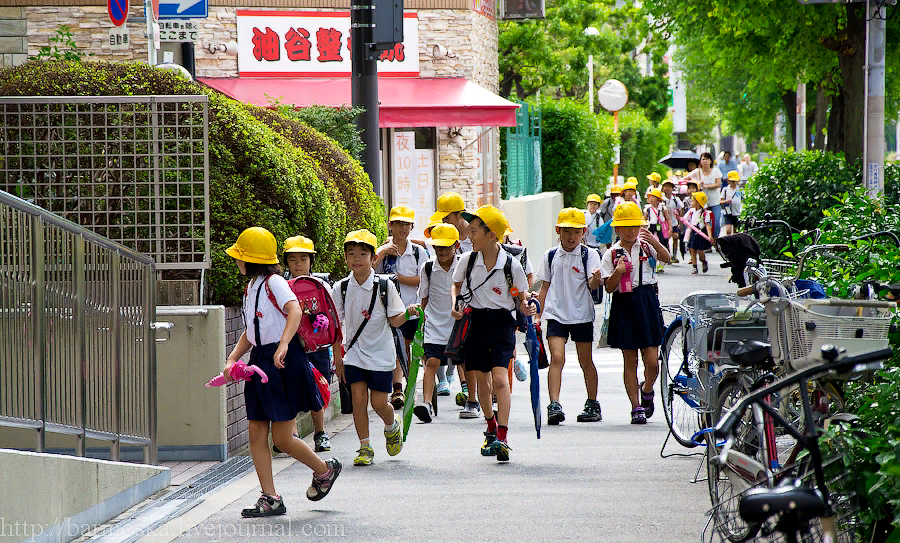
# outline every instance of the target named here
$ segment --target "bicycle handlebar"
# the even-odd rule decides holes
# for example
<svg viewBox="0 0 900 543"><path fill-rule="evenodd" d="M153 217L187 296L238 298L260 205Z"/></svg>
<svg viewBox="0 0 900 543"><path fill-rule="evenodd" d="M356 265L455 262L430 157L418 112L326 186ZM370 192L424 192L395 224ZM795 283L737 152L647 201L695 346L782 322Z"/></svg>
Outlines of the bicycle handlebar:
<svg viewBox="0 0 900 543"><path fill-rule="evenodd" d="M829 361L824 364L806 369L778 380L767 386L745 396L723 416L717 425L714 433L717 439L723 439L732 437L744 411L752 404L761 402L766 397L780 390L798 383L803 380L831 373L859 373L879 369L882 365L881 361L893 356L892 348L885 348L856 355L837 358L838 352L836 347L832 345L824 345L822 349L823 358Z"/></svg>
<svg viewBox="0 0 900 543"><path fill-rule="evenodd" d="M880 231L868 234L867 234L851 239L851 243L868 239L872 239L880 237L886 237L890 238L894 242L896 246L900 247L900 236L890 231Z"/></svg>

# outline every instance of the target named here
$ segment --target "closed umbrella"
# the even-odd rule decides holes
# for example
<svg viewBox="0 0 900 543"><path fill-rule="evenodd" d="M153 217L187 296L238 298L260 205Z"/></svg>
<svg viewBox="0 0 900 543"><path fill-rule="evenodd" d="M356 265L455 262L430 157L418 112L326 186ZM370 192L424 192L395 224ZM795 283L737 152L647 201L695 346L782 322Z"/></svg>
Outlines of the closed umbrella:
<svg viewBox="0 0 900 543"><path fill-rule="evenodd" d="M418 322L417 329L411 347L411 354L408 366L407 382L405 392L405 401L403 413L403 442L407 439L412 417L415 397L415 390L421 361L424 356L424 335L423 330L424 320L424 311L420 306L417 310L418 314Z"/></svg>
<svg viewBox="0 0 900 543"><path fill-rule="evenodd" d="M527 317L526 339L525 344L529 355L530 363L530 378L531 400L537 438L540 439L541 421L540 396L538 365L540 354L540 345L535 326L532 316ZM537 308L537 312L541 313L541 306L537 300L530 300L529 303L534 303Z"/></svg>

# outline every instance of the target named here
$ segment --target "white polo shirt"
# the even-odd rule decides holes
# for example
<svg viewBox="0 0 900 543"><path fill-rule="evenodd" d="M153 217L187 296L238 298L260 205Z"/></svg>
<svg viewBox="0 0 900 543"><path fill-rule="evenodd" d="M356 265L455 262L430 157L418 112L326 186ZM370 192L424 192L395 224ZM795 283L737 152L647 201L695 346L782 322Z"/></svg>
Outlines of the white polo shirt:
<svg viewBox="0 0 900 543"><path fill-rule="evenodd" d="M669 210L670 216L670 223L672 226L676 226L678 222L675 212L681 208L680 202L676 201L676 196L674 195L670 198L664 196L664 201L665 207Z"/></svg>
<svg viewBox="0 0 900 543"><path fill-rule="evenodd" d="M346 352L343 360L344 364L374 371L393 371L396 364L396 356L390 324L387 319L404 313L406 308L392 281L387 281L387 299L388 307L386 312L379 293L376 299L370 320L352 349ZM363 322L371 302L373 288L377 288L375 281L376 275L373 271L362 284L358 284L352 272L347 277L348 283L346 301L342 298L341 291L342 280L335 283L332 294L338 314L343 324L344 346L348 346L350 342Z"/></svg>
<svg viewBox="0 0 900 543"><path fill-rule="evenodd" d="M595 314L594 305L588 286L582 256L582 243L569 252L565 251L560 244L556 246L551 270L549 256L552 249L545 252L542 258L536 278L550 284L542 313L546 318L555 320L562 324L571 324L593 322ZM601 268L601 258L595 249L587 248L587 273L588 279L593 270Z"/></svg>
<svg viewBox="0 0 900 543"><path fill-rule="evenodd" d="M641 268L643 269L643 285L648 285L655 284L657 281L655 266L651 266L648 261L649 257L657 258L657 254L654 248L648 244L642 244L637 240L632 247L630 254L626 257L632 262L632 288L640 286L640 280L639 276ZM601 276L604 280L610 277L615 273L615 266L613 261L619 249L623 249L621 245L621 241L617 241L603 256L600 267L601 271ZM643 258L639 255L643 245ZM639 262L643 259L643 266L639 266Z"/></svg>
<svg viewBox="0 0 900 543"><path fill-rule="evenodd" d="M644 208L647 218L649 225L660 224L665 220L664 209L665 211L665 203L660 203L655 209L655 213L652 205L648 204Z"/></svg>
<svg viewBox="0 0 900 543"><path fill-rule="evenodd" d="M287 323L286 318L271 302L264 287L264 279L261 275L253 278L248 286L242 309L246 328L246 336L249 342L255 346L265 345L279 342L284 332ZM268 280L269 290L274 296L279 306L283 312L288 302L298 300L284 278L273 274ZM257 341L253 319L257 292L262 286L262 290L259 296L260 328L261 341Z"/></svg>
<svg viewBox="0 0 900 543"><path fill-rule="evenodd" d="M389 270L386 264L387 256L379 262L375 269L376 273L381 274L398 274L407 277L418 277L419 265L428 259L427 253L424 248L418 246L419 258L419 262L416 261L414 245L411 241L407 241L406 249L402 255L396 258ZM417 287L400 283L399 286L399 292L404 304L409 305L417 302Z"/></svg>
<svg viewBox="0 0 900 543"><path fill-rule="evenodd" d="M431 279L425 274L425 263L423 263L420 274L419 299L429 298L425 310L424 343L445 345L448 341L455 320L450 314L453 303L451 296L452 276L458 262L458 257L454 257L449 271L445 271L435 257L429 261L433 261Z"/></svg>
<svg viewBox="0 0 900 543"><path fill-rule="evenodd" d="M460 255L473 250L473 246L471 240L468 238L459 240L459 246L457 250L457 254Z"/></svg>
<svg viewBox="0 0 900 543"><path fill-rule="evenodd" d="M468 293L468 282L465 277L468 263L473 254L478 254L471 275L471 285L474 290L469 306L476 309L506 309L511 311L515 310L515 303L510 293L503 270L508 259L512 261L511 268L513 280L513 286L520 292L526 292L528 288L527 278L521 264L517 260L501 248L496 262L491 271L486 268L481 253L468 252L460 256L453 277L454 283L462 283L461 293ZM497 270L488 278L492 270Z"/></svg>

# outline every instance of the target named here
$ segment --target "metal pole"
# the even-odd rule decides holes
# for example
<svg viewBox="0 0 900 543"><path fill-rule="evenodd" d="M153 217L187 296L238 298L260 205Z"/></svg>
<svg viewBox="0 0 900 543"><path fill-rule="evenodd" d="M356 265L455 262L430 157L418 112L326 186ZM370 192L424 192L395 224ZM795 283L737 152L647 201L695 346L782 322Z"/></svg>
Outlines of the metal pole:
<svg viewBox="0 0 900 543"><path fill-rule="evenodd" d="M36 402L39 413L37 418L43 423L38 432L36 446L36 452L44 452L46 448L46 437L45 428L47 421L49 395L47 389L48 366L47 361L45 317L46 288L45 281L45 261L44 220L39 217L34 217L32 221L31 243L32 257L31 265L33 285L31 304L31 314L34 333L33 340L33 350L36 374L35 384L38 397Z"/></svg>
<svg viewBox="0 0 900 543"><path fill-rule="evenodd" d="M802 151L806 150L806 83L799 83L797 87L796 100L797 105L796 112L796 122L795 147L796 151Z"/></svg>
<svg viewBox="0 0 900 543"><path fill-rule="evenodd" d="M866 187L871 197L876 197L884 192L884 156L885 152L884 129L885 56L885 31L884 8L877 3L867 11L867 51L866 74L866 105L864 162Z"/></svg>
<svg viewBox="0 0 900 543"><path fill-rule="evenodd" d="M376 195L381 195L380 154L380 145L377 66L374 51L369 46L372 40L373 16L375 6L371 4L372 0L351 0L351 98L353 106L363 107L365 110L356 120L357 125L362 132L361 136L366 146L363 155L363 170L368 174Z"/></svg>
<svg viewBox="0 0 900 543"><path fill-rule="evenodd" d="M155 332L152 324L156 319L156 280L155 265L143 271L143 280L145 292L145 304L143 309L145 318L143 326L146 339L145 352L149 383L148 390L149 432L150 444L145 450L144 462L155 466L158 462L158 371Z"/></svg>
<svg viewBox="0 0 900 543"><path fill-rule="evenodd" d="M153 26L152 0L144 0L144 6L146 25L146 31L148 43L148 65L153 66L157 65L156 58L156 53Z"/></svg>
<svg viewBox="0 0 900 543"><path fill-rule="evenodd" d="M118 252L110 252L110 293L111 333L113 344L113 355L112 359L114 380L114 420L116 437L111 447L111 461L120 461L120 439L122 432L123 408L123 382L124 377L122 365L122 351L121 294L122 287L121 256Z"/></svg>
<svg viewBox="0 0 900 543"><path fill-rule="evenodd" d="M618 185L618 169L620 157L620 148L619 125L618 111L613 111L614 131L614 145L615 143L614 154L613 179L613 185Z"/></svg>
<svg viewBox="0 0 900 543"><path fill-rule="evenodd" d="M591 53L588 58L589 87L588 96L589 94L589 104L590 112L594 114L594 104L593 65L593 56Z"/></svg>
<svg viewBox="0 0 900 543"><path fill-rule="evenodd" d="M75 297L74 318L75 359L78 369L78 378L77 391L78 399L79 423L82 433L77 437L76 450L76 455L84 458L86 451L87 403L87 382L88 378L86 364L87 360L86 349L85 323L86 291L85 239L80 235L74 235L73 268Z"/></svg>

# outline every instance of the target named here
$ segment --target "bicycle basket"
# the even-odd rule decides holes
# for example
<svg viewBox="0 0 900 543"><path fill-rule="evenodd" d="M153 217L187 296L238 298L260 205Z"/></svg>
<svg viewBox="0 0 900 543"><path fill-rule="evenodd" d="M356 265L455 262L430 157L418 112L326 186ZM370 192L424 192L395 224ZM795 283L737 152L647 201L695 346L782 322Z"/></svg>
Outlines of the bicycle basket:
<svg viewBox="0 0 900 543"><path fill-rule="evenodd" d="M847 351L847 356L888 347L888 335L893 315L893 304L886 302L831 299L823 300L787 300L781 299L765 305L774 359L784 364L788 370L795 371L823 363L820 353L823 345L832 344Z"/></svg>
<svg viewBox="0 0 900 543"><path fill-rule="evenodd" d="M794 276L797 268L797 263L789 260L767 259L762 259L761 264L768 276L768 278L778 281Z"/></svg>

